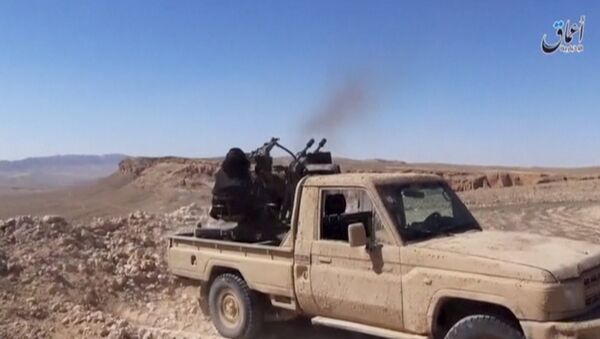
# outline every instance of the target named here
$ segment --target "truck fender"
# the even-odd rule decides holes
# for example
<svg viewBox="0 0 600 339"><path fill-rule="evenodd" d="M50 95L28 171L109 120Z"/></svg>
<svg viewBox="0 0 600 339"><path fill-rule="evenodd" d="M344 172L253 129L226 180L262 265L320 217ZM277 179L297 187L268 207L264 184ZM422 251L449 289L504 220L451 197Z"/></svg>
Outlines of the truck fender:
<svg viewBox="0 0 600 339"><path fill-rule="evenodd" d="M437 291L431 298L427 313L428 328L433 329L435 325L435 320L442 305L445 299L454 298L497 305L506 308L514 314L518 318L522 317L523 315L521 311L513 302L506 298L501 296L461 290L449 289L443 289Z"/></svg>
<svg viewBox="0 0 600 339"><path fill-rule="evenodd" d="M256 290L255 286L253 286L252 282L247 280L241 267L238 262L233 261L219 260L214 260L210 259L206 264L205 269L204 280L208 283L212 277L215 270L220 270L222 269L226 271L233 272L241 274L240 275L245 281L248 286L251 290Z"/></svg>

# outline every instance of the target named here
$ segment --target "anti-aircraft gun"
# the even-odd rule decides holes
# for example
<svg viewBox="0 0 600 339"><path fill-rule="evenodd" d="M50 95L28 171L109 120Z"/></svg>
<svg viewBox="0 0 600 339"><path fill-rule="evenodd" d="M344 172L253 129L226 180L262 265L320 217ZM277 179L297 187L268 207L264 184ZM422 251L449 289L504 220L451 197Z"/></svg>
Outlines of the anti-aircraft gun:
<svg viewBox="0 0 600 339"><path fill-rule="evenodd" d="M324 137L319 143L316 149L312 152L308 152L314 143L314 139L309 140L304 149L292 156L293 159L288 166L285 172L285 187L286 191L284 201L282 205L280 217L282 221L287 222L291 221L291 216L294 196L298 183L304 176L320 174L330 174L339 173L340 169L338 165L334 163L330 152L325 152L321 151L327 141Z"/></svg>
<svg viewBox="0 0 600 339"><path fill-rule="evenodd" d="M249 184L244 180L238 180L239 186L234 189L229 189L228 192L235 192L235 194L228 194L226 199L220 198L224 195L216 188L224 186L223 182L231 182L227 175L217 175L215 186L213 190L213 203L211 214L214 218L238 222L245 219L257 217L255 211L262 208L270 210L280 222L286 224L290 221L295 191L299 181L306 175L340 173L339 165L333 164L331 153L321 151L328 140L322 138L314 152L308 152L314 144L314 139L310 139L304 148L295 154L280 143L278 138L273 138L247 155L247 167L238 171L243 173L243 177L249 178ZM270 152L276 147L289 154L292 160L287 166L273 166L273 159ZM270 195L281 196L281 199L265 198L265 192L276 192ZM254 168L254 175L249 174L252 164ZM225 202L231 206L236 206L236 208L230 208L221 202ZM222 166L224 168L227 161L227 156ZM242 160L238 163L245 164ZM269 181L264 178L271 178Z"/></svg>

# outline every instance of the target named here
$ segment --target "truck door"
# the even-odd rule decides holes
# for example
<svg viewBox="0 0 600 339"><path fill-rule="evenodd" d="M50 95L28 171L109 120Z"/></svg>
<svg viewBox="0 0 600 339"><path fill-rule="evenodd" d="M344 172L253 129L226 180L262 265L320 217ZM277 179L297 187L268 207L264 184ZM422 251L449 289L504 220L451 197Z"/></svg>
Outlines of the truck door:
<svg viewBox="0 0 600 339"><path fill-rule="evenodd" d="M311 247L310 285L312 294L320 315L343 320L353 321L375 326L389 327L389 324L396 324L391 329L403 329L400 249L388 228L383 225L367 191L359 188L344 188L342 189L320 189L320 216L314 242ZM368 232L369 237L374 237L379 246L369 251L364 247L356 248L349 247L347 232L348 225L339 221L338 215L372 211L372 228Z"/></svg>

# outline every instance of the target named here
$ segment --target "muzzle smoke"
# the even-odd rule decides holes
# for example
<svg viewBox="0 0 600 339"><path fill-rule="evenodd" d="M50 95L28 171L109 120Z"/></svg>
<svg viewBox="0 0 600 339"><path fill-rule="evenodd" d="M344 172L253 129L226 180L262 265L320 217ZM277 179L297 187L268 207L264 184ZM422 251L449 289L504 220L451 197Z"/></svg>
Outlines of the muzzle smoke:
<svg viewBox="0 0 600 339"><path fill-rule="evenodd" d="M304 126L304 132L307 134L330 135L334 134L344 127L351 123L355 123L368 116L368 112L372 105L372 95L368 80L365 76L354 76L347 79L339 85L333 88L331 92L327 95L314 115L308 120Z"/></svg>

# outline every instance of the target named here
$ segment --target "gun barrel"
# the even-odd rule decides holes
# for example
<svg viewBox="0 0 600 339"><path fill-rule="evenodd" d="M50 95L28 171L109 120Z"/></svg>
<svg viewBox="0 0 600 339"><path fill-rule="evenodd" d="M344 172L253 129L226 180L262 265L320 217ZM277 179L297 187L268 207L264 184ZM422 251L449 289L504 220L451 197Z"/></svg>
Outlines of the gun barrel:
<svg viewBox="0 0 600 339"><path fill-rule="evenodd" d="M300 158L305 156L308 150L314 144L314 140L312 137L307 143L304 149L296 154L296 158Z"/></svg>
<svg viewBox="0 0 600 339"><path fill-rule="evenodd" d="M317 148L316 148L315 152L319 152L322 147L326 144L327 140L326 138L323 138L319 143Z"/></svg>
<svg viewBox="0 0 600 339"><path fill-rule="evenodd" d="M270 141L266 142L260 147L250 153L250 158L254 158L261 155L268 156L273 147L277 145L279 138L273 137Z"/></svg>

